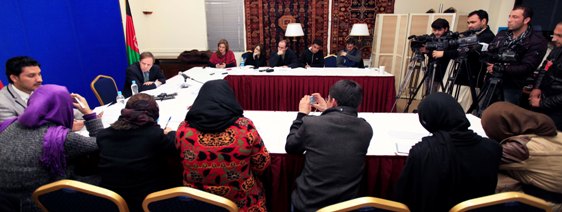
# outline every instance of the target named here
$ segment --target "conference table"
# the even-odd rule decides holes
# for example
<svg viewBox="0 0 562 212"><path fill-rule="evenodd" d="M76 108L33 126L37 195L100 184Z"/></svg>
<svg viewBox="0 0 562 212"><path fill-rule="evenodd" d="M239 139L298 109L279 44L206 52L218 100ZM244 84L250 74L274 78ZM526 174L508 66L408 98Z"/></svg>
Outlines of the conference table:
<svg viewBox="0 0 562 212"><path fill-rule="evenodd" d="M395 96L395 80L393 75L385 72L380 72L375 68L367 68L363 69L355 68L297 68L293 69L289 68L268 68L273 72L267 72L265 68L256 69L245 67L243 68L233 68L221 71L228 74L224 79L228 81L243 108L247 110L290 111L297 111L300 99L307 94L318 93L327 98L329 87L339 80L344 79L354 80L359 83L363 88L363 101L358 110L361 112L390 112ZM199 67L190 69L186 73L188 74L200 72L205 69Z"/></svg>
<svg viewBox="0 0 562 212"><path fill-rule="evenodd" d="M367 153L365 170L361 184L360 196L372 196L384 198L391 198L394 187L405 163L406 157L410 147L429 134L421 125L418 120L417 114L407 113L372 113L360 112L359 117L363 118L373 127L373 136ZM304 155L292 155L285 152L284 146L292 121L296 118L297 112L285 111L260 111L244 110L244 116L250 118L254 123L271 156L271 165L261 177L263 183L266 190L267 203L269 211L290 211L290 195L295 186L295 180L300 174L304 165ZM194 101L203 82L215 79L220 79L231 76L229 71L226 75L224 70L206 69L190 70L183 73L189 75L189 79L184 80L180 75L170 78L167 83L153 90L143 92L154 96L163 93L178 93L174 99L157 101L160 109L160 117L158 122L162 127L167 126L175 130L184 119L189 107ZM115 104L110 106L100 106L94 110L99 113L103 112L102 121L105 127L116 121L124 104ZM473 130L481 135L485 135L478 118L472 115L467 115ZM314 112L310 115L320 115L320 112ZM186 84L189 88L180 88ZM86 136L88 132L83 132Z"/></svg>

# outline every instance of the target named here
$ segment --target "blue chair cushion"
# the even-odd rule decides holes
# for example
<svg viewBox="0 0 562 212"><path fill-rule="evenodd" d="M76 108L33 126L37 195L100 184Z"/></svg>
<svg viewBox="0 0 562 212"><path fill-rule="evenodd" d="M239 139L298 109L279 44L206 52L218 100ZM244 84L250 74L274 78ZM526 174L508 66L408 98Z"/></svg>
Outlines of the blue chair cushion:
<svg viewBox="0 0 562 212"><path fill-rule="evenodd" d="M219 212L227 212L228 210L211 204L188 197L184 196L179 196L181 197L176 197L158 201L150 203L147 208L151 211L165 211L169 212L180 211L196 211Z"/></svg>
<svg viewBox="0 0 562 212"><path fill-rule="evenodd" d="M39 200L48 211L63 211L61 212L70 211L94 212L101 211L119 211L117 205L111 201L107 199L96 196L91 195L84 193L71 189L64 188L42 195L38 197Z"/></svg>
<svg viewBox="0 0 562 212"><path fill-rule="evenodd" d="M94 84L94 89L97 91L101 98L104 104L107 104L111 102L114 102L117 96L117 89L113 80L108 78L102 77L100 77Z"/></svg>

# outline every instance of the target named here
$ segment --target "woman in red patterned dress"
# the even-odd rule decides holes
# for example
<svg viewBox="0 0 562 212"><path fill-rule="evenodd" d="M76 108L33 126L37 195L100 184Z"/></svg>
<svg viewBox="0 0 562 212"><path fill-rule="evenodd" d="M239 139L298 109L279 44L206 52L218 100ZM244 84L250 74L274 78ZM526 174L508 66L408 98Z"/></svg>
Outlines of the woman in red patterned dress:
<svg viewBox="0 0 562 212"><path fill-rule="evenodd" d="M223 80L209 81L203 85L194 103L177 131L176 138L176 146L180 151L183 168L183 182L185 186L196 188L225 197L235 202L242 211L266 211L265 200L265 193L262 185L257 176L263 172L270 164L270 157L252 121L243 116L243 111L227 82Z"/></svg>

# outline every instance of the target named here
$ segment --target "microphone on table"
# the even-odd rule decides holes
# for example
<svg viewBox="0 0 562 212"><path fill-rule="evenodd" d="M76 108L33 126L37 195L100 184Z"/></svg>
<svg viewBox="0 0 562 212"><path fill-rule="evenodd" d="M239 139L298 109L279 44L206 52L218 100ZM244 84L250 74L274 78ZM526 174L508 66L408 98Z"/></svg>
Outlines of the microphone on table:
<svg viewBox="0 0 562 212"><path fill-rule="evenodd" d="M187 79L191 78L183 73L184 72L179 71L178 74L179 75L183 77L184 78L184 82L182 83L180 87L183 88L187 88L191 85L188 83L187 84Z"/></svg>
<svg viewBox="0 0 562 212"><path fill-rule="evenodd" d="M187 82L187 79L189 79L196 82L203 84L204 84L204 83L195 79L191 77L190 77L182 72L180 72L182 71L178 72L178 75L182 76L184 79L184 84L183 82L181 88L186 88L190 86Z"/></svg>

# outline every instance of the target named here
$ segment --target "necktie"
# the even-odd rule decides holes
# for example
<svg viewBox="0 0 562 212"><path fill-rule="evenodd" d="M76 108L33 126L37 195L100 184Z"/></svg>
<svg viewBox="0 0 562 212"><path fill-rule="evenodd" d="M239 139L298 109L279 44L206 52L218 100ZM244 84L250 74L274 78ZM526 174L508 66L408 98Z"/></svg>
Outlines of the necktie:
<svg viewBox="0 0 562 212"><path fill-rule="evenodd" d="M145 82L149 81L149 72L143 72L144 79L144 83Z"/></svg>

